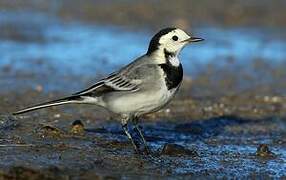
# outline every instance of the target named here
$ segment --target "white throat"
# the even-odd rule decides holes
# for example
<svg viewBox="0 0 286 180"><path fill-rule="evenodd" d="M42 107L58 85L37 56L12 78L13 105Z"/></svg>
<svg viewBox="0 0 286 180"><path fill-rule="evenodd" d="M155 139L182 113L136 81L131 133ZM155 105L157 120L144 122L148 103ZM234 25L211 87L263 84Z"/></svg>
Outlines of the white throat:
<svg viewBox="0 0 286 180"><path fill-rule="evenodd" d="M158 50L152 53L152 58L159 64L168 63L165 61L169 61L169 63L173 66L178 67L180 65L180 61L178 57L178 53L175 54L171 56L166 57L165 53L163 49L159 48Z"/></svg>
<svg viewBox="0 0 286 180"><path fill-rule="evenodd" d="M170 58L168 59L172 66L178 67L180 64L180 60L179 62L178 56L170 56L172 57L168 57Z"/></svg>

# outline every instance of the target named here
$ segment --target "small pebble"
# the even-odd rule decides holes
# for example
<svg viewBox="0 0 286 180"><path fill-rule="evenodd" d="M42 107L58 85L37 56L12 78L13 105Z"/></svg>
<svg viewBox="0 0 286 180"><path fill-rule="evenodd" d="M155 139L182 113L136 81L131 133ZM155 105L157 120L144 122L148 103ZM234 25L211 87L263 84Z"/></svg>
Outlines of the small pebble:
<svg viewBox="0 0 286 180"><path fill-rule="evenodd" d="M47 136L58 137L62 136L63 134L63 132L59 129L55 127L48 125L41 127L40 130L40 134L41 134L43 138Z"/></svg>
<svg viewBox="0 0 286 180"><path fill-rule="evenodd" d="M256 156L263 157L272 157L276 155L272 152L270 150L268 146L269 145L263 144L261 144L257 147Z"/></svg>
<svg viewBox="0 0 286 180"><path fill-rule="evenodd" d="M163 149L160 154L162 155L175 156L185 156L183 155L190 156L198 156L198 153L196 151L188 149L183 146L176 144L165 144L163 148Z"/></svg>
<svg viewBox="0 0 286 180"><path fill-rule="evenodd" d="M79 120L75 120L72 124L71 128L71 132L72 134L83 135L85 130L84 131L84 127L83 123Z"/></svg>
<svg viewBox="0 0 286 180"><path fill-rule="evenodd" d="M62 116L59 114L54 114L54 118L60 118Z"/></svg>

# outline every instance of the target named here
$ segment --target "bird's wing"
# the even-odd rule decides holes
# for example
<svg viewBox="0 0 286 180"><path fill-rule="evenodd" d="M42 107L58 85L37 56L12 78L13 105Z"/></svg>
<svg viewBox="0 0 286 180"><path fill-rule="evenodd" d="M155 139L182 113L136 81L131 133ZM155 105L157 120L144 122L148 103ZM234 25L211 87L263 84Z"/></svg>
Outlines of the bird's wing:
<svg viewBox="0 0 286 180"><path fill-rule="evenodd" d="M117 72L119 73L114 73L101 80L92 86L84 90L74 94L75 95L86 95L90 94L99 95L104 92L119 91L137 91L138 89L138 81L133 81L122 74L123 73Z"/></svg>
<svg viewBox="0 0 286 180"><path fill-rule="evenodd" d="M155 64L150 63L148 58L147 60L145 56L142 56L137 59L131 63L124 67L118 71L113 73L99 81L97 83L90 87L86 89L75 94L73 95L86 96L84 95L91 96L99 96L104 93L108 92L119 91L136 91L140 90L141 86L147 82L152 82L152 78L153 78L158 74L156 74L158 66ZM148 79L147 81L145 80Z"/></svg>

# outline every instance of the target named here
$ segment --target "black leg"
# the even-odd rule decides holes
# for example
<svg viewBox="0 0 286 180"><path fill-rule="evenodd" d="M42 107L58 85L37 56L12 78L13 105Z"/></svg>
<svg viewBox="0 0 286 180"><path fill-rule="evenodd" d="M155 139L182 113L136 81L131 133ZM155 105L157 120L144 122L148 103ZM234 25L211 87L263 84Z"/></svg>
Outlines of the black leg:
<svg viewBox="0 0 286 180"><path fill-rule="evenodd" d="M148 154L150 154L150 152L149 148L147 144L147 141L146 141L142 132L138 124L138 118L134 118L133 122L136 130L138 133L142 141L143 141L144 147Z"/></svg>
<svg viewBox="0 0 286 180"><path fill-rule="evenodd" d="M131 135L128 131L128 129L127 124L123 124L122 127L122 128L130 141L131 141L132 144L136 153L140 153L139 152L138 148L133 139Z"/></svg>

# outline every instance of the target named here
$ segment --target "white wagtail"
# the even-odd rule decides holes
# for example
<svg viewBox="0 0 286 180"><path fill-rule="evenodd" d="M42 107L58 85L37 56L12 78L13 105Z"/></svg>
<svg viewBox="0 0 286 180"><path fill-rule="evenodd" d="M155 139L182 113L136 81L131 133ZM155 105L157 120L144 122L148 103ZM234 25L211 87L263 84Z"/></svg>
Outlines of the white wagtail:
<svg viewBox="0 0 286 180"><path fill-rule="evenodd" d="M160 31L151 39L147 53L126 66L102 79L90 87L84 90L67 97L37 105L12 113L15 115L20 114L39 109L54 106L66 104L91 104L101 106L116 114L120 115L121 124L124 131L134 147L136 152L138 152L138 148L128 130L127 123L131 121L139 134L147 150L147 144L138 126L138 119L141 115L157 111L163 107L171 100L181 84L183 77L183 69L178 56L181 50L188 44L194 42L202 41L204 39L200 38L192 37L182 30L178 28L165 28Z"/></svg>

